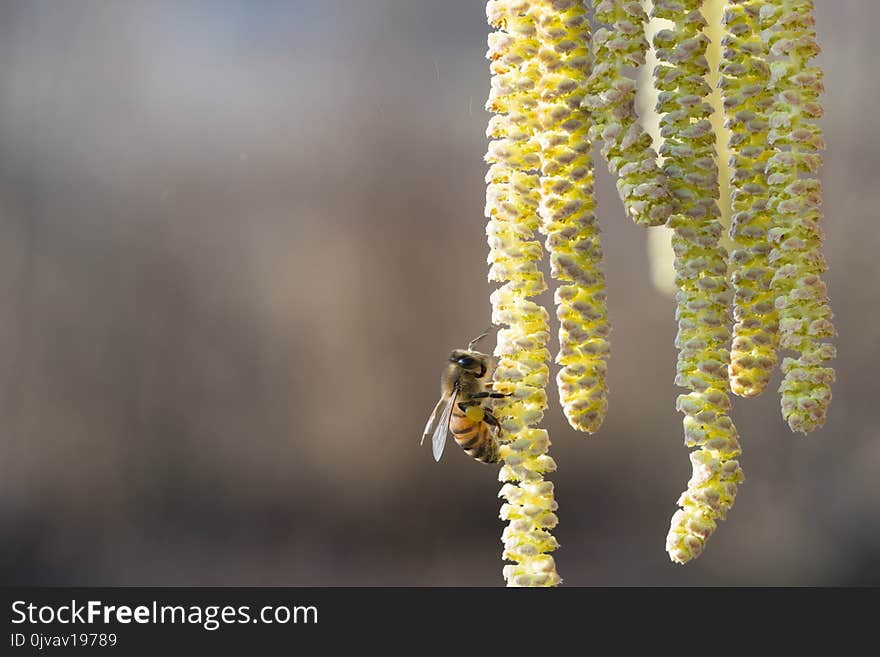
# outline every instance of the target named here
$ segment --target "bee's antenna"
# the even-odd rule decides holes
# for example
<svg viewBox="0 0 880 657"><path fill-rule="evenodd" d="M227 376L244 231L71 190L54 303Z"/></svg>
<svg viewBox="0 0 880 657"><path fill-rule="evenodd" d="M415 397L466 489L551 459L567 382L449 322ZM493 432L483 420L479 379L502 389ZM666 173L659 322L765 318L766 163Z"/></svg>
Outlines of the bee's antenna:
<svg viewBox="0 0 880 657"><path fill-rule="evenodd" d="M475 344L487 336L488 336L492 329L492 325L490 325L484 332L477 337L472 340L468 345L468 351L472 351Z"/></svg>

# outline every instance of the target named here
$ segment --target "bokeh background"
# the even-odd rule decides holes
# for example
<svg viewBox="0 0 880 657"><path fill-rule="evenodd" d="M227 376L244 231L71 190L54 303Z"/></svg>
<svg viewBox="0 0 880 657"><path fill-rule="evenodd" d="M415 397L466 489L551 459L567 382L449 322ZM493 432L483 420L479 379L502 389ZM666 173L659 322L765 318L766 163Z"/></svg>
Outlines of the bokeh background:
<svg viewBox="0 0 880 657"><path fill-rule="evenodd" d="M489 323L483 207L487 80L485 4L477 0L202 0L198 1L4 0L0 3L0 577L5 583L72 585L502 585L496 471L451 448L438 466L418 442L448 349L465 344ZM610 412L602 433L588 438L567 428L552 389L546 422L560 470L553 476L560 508L558 567L568 585L880 585L880 440L878 424L880 233L875 227L880 198L880 87L875 83L880 4L871 0L818 0L818 27L824 51L827 152L824 170L828 281L840 335L834 403L825 429L807 438L793 436L779 417L776 394L734 403L747 481L703 557L688 567L672 566L664 551L664 533L691 470L674 401L673 303L651 287L644 232L625 219L611 179L600 166L598 185L613 329Z"/></svg>

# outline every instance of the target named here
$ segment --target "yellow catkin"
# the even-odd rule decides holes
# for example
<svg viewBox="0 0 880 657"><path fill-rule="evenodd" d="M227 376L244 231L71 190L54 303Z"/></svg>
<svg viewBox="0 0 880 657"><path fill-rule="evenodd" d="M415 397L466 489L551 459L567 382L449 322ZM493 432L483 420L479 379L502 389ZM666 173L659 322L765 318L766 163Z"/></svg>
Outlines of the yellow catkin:
<svg viewBox="0 0 880 657"><path fill-rule="evenodd" d="M540 209L552 276L563 283L555 292L560 348L555 361L562 366L557 378L560 400L569 423L576 430L592 433L598 430L604 420L607 409L606 377L610 327L607 319L605 279L602 266L602 249L593 193L593 166L587 113L581 108L591 64L589 22L584 3L577 0L532 0L540 48L538 55L541 77L538 84L541 152Z"/></svg>
<svg viewBox="0 0 880 657"><path fill-rule="evenodd" d="M672 229L675 258L678 331L675 343L679 350L676 383L691 390L677 398L677 407L684 415L685 445L697 448L690 455L694 473L678 502L682 508L674 514L665 544L671 560L684 563L700 555L707 540L732 505L743 472L735 458L740 452L737 432L728 414L730 406L728 374L729 356L726 346L729 338L726 252L719 242L723 230L718 218L718 173L715 157L715 136L709 117L713 111L706 99L711 90L707 83L708 65L705 55L709 40L703 32L706 22L700 11L702 0L654 0L653 16L673 21L673 28L658 31L654 39L658 59L663 62L655 68L655 83L660 92L657 109L662 115L661 123L663 166L672 192L679 201L678 213L666 223Z"/></svg>
<svg viewBox="0 0 880 657"><path fill-rule="evenodd" d="M676 290L675 282L674 255L671 242L672 230L663 225L648 229L646 233L646 248L650 271L651 281L656 291L670 298L674 298ZM656 109L658 93L653 81L653 72L658 62L653 48L649 48L646 54L646 63L638 69L636 106L640 122L651 136L656 151L662 143L660 132L660 116ZM648 40L652 43L654 34L665 27L665 21L659 19L649 18L645 25L645 33ZM649 10L652 5L651 0L642 0L642 6Z"/></svg>
<svg viewBox="0 0 880 657"><path fill-rule="evenodd" d="M618 176L617 186L620 197L629 216L637 223L650 226L664 225L672 212L673 203L665 177L657 164L657 154L653 147L652 139L639 122L635 107L636 95L635 81L624 74L624 67L638 67L644 65L648 44L645 32L647 15L639 0L599 0L595 5L594 21L602 26L597 29L593 40L594 64L583 106L589 111L593 124L590 129L590 138L603 143L601 151L612 173Z"/></svg>
<svg viewBox="0 0 880 657"><path fill-rule="evenodd" d="M544 480L544 473L555 471L556 464L547 453L550 442L546 431L538 427L547 404L549 317L545 309L530 299L547 289L538 266L543 250L535 234L541 222L539 215L540 126L537 88L541 73L537 56L539 49L536 18L530 2L519 0L489 0L486 14L495 31L488 36L492 78L487 109L494 113L486 133L492 140L485 159L491 164L487 177L487 197L486 210L490 268L489 279L503 284L491 296L493 323L507 326L499 330L495 354L499 359L494 375L496 390L513 393L494 406L503 430L501 481L506 482L499 494L505 499L500 516L509 523L503 532L504 558L515 563L503 567L508 586L556 586L560 581L551 552L559 546L550 532L558 523L552 483Z"/></svg>
<svg viewBox="0 0 880 657"><path fill-rule="evenodd" d="M810 62L818 53L812 0L769 0L762 3L761 18L770 47L771 69L770 86L775 102L770 118L769 141L775 150L767 166L771 208L777 224L770 231L771 250L770 261L775 269L772 284L779 316L780 346L798 353L798 358L784 358L782 365L784 378L780 388L782 414L793 431L807 433L824 425L835 375L834 370L824 365L835 357L835 347L823 340L836 335L825 284L820 276L828 269L821 251L823 236L821 226L821 187L816 173L821 164L820 150L824 149L824 140L816 121L823 115L818 99L823 89L821 70Z"/></svg>
<svg viewBox="0 0 880 657"><path fill-rule="evenodd" d="M723 94L726 123L731 132L730 147L732 218L730 235L735 245L730 257L730 278L734 288L734 327L729 371L732 392L744 397L755 397L766 388L777 360L778 330L779 322L771 286L774 271L770 262L771 245L767 236L775 218L769 202L766 166L773 152L768 140L769 124L768 119L773 97L769 89L770 69L767 60L767 45L761 33L760 9L764 2L757 0L732 0L725 10L723 20L726 31L723 43L720 86Z"/></svg>
<svg viewBox="0 0 880 657"><path fill-rule="evenodd" d="M709 40L706 52L706 58L710 68L706 80L712 90L707 100L714 109L710 118L715 134L716 163L719 170L719 193L720 221L725 230L721 237L720 242L728 252L732 251L733 243L729 235L731 221L730 152L729 148L730 132L726 126L722 92L719 88L720 77L719 70L721 65L724 35L723 16L727 0L704 0L701 11L708 24L704 31Z"/></svg>

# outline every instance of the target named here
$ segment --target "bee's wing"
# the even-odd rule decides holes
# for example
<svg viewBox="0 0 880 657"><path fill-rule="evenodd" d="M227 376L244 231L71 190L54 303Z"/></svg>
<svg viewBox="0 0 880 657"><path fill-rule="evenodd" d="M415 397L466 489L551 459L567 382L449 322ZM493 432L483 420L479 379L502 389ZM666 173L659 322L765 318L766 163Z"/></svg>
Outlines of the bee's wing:
<svg viewBox="0 0 880 657"><path fill-rule="evenodd" d="M433 434L432 441L433 453L435 460L439 462L443 451L449 430L449 424L452 412L457 399L457 392L450 396L444 407L443 412L436 428Z"/></svg>
<svg viewBox="0 0 880 657"><path fill-rule="evenodd" d="M444 405L447 401L447 397L443 396L439 400L435 406L425 426L420 443L422 445L425 439L432 434L436 426L436 424L444 408Z"/></svg>
<svg viewBox="0 0 880 657"><path fill-rule="evenodd" d="M457 391L452 394L440 399L426 425L422 439L422 444L427 436L432 434L432 444L433 454L436 461L440 460L445 444L449 428L449 422L457 397Z"/></svg>

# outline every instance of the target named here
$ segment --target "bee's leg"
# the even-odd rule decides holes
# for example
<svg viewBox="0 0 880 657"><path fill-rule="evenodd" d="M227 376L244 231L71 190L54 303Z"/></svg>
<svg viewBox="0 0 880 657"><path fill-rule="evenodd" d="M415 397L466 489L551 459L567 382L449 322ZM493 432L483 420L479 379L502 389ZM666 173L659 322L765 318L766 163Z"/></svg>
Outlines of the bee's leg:
<svg viewBox="0 0 880 657"><path fill-rule="evenodd" d="M500 427L499 421L497 419L490 411L484 409L484 416L483 421L487 424L492 425L490 426Z"/></svg>
<svg viewBox="0 0 880 657"><path fill-rule="evenodd" d="M507 397L512 395L512 393L483 392L478 393L470 394L470 399L480 399L491 398L495 399Z"/></svg>

